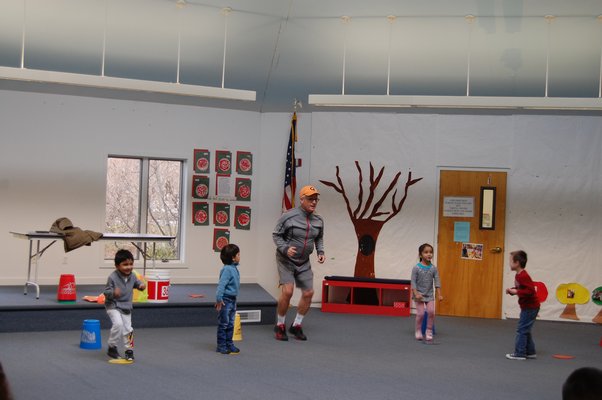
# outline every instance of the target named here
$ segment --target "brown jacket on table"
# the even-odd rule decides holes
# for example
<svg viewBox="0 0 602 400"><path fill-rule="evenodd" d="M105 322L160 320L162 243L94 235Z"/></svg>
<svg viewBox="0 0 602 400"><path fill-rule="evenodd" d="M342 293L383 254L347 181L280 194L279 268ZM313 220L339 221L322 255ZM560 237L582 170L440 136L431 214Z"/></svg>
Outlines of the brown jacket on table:
<svg viewBox="0 0 602 400"><path fill-rule="evenodd" d="M74 227L72 222L67 217L63 217L56 220L51 227L49 231L63 235L65 253L71 251L85 245L89 246L92 242L100 239L104 235L101 233L82 229L78 227Z"/></svg>

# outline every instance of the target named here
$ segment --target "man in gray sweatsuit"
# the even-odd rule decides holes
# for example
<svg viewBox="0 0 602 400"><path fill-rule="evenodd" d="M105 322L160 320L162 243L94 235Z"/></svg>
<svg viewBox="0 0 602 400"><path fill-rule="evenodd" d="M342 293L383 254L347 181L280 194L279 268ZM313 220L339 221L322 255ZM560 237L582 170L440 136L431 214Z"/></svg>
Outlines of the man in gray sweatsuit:
<svg viewBox="0 0 602 400"><path fill-rule="evenodd" d="M274 329L276 340L288 340L286 329L285 318L293 292L295 284L302 290L302 295L297 308L297 314L295 320L290 326L289 331L297 340L307 340L301 326L302 321L309 309L314 292L313 287L313 275L309 258L315 247L318 255L317 261L322 264L325 260L323 241L324 223L322 217L315 214L319 193L315 187L310 185L302 188L299 193L300 206L286 212L280 217L272 235L276 248L276 258L280 278L281 294L278 301L277 316L278 320Z"/></svg>

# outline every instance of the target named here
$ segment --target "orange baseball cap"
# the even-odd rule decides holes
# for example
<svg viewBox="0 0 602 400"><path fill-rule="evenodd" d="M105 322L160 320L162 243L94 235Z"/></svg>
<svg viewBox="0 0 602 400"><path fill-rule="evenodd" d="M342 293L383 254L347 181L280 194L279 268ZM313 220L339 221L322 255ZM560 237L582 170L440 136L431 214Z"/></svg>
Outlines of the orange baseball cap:
<svg viewBox="0 0 602 400"><path fill-rule="evenodd" d="M302 187L301 190L299 192L299 196L302 197L308 197L314 195L318 195L320 194L318 190L313 186L309 185Z"/></svg>

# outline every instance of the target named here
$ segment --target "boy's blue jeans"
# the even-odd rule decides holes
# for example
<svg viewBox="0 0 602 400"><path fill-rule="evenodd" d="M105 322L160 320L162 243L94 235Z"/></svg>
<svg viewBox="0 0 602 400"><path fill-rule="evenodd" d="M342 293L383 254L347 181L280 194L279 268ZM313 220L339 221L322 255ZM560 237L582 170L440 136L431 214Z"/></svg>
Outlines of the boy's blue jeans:
<svg viewBox="0 0 602 400"><path fill-rule="evenodd" d="M539 308L536 309L525 309L521 310L516 333L515 346L515 350L514 354L518 356L536 355L535 345L531 335L531 331L539 311Z"/></svg>
<svg viewBox="0 0 602 400"><path fill-rule="evenodd" d="M233 345L233 341L232 340L233 336L236 308L236 297L227 296L223 296L223 305L218 315L217 344L217 349L218 351L230 349Z"/></svg>

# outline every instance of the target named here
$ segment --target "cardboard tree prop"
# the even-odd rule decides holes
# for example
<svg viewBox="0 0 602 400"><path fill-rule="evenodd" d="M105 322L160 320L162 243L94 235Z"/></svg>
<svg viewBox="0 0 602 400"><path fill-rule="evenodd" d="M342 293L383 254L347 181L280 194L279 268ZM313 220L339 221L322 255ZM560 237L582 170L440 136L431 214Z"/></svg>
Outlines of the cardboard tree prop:
<svg viewBox="0 0 602 400"><path fill-rule="evenodd" d="M369 191L364 204L363 175L359 162L354 161L359 174L359 186L358 205L353 211L344 186L339 174L339 166L336 166L336 176L338 184L320 179L320 182L341 194L346 204L348 214L354 226L358 242L358 249L355 266L354 277L374 278L374 262L376 243L380 232L383 226L400 212L407 197L409 188L423 178L413 179L410 171L405 186L404 195L398 202L396 201L397 191L396 185L402 172L397 173L393 180L378 200L373 204L375 193L384 173L384 167L381 168L376 177L373 165L370 162ZM380 211L381 206L393 189L394 189L391 201L392 211ZM383 219L375 219L383 216L387 217Z"/></svg>
<svg viewBox="0 0 602 400"><path fill-rule="evenodd" d="M591 296L593 303L594 303L599 306L602 306L602 286L598 287L592 291L592 296ZM594 322L598 324L602 324L602 308L592 320Z"/></svg>
<svg viewBox="0 0 602 400"><path fill-rule="evenodd" d="M567 305L559 318L579 320L578 316L577 316L575 304L586 304L589 300L589 293L587 289L578 283L568 283L564 284L561 284L557 287L556 296L559 302Z"/></svg>

